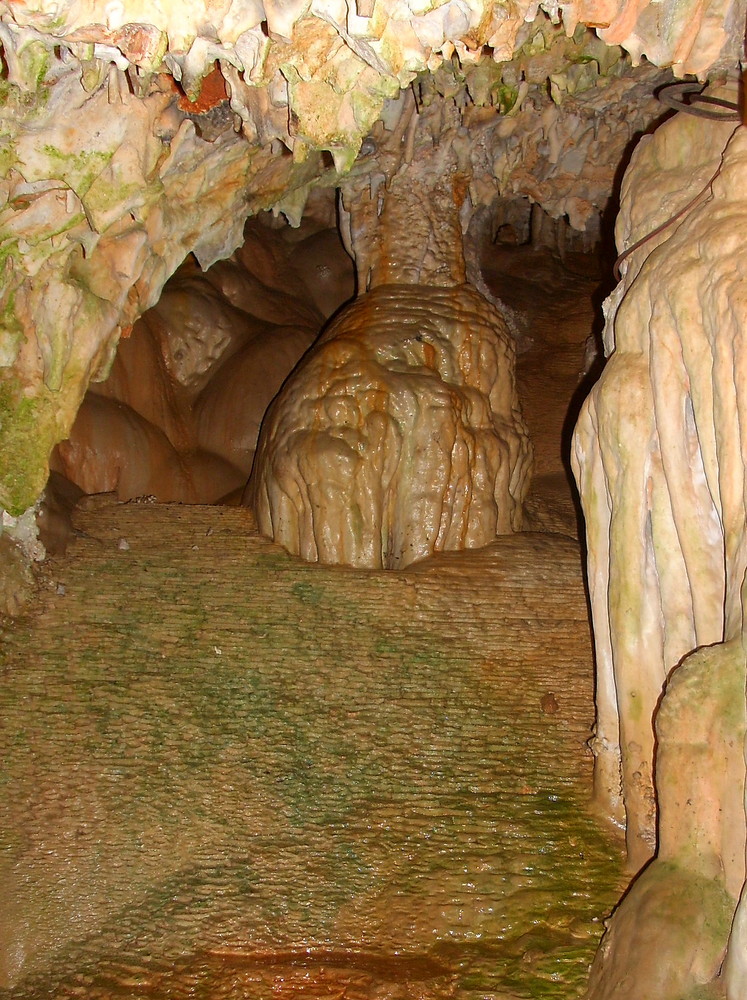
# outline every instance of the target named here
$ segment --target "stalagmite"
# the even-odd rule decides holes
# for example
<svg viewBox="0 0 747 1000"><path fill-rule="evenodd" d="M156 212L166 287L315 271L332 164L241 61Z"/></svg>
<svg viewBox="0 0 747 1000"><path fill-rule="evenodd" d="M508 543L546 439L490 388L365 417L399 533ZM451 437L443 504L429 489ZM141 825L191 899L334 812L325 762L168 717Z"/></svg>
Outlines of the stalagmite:
<svg viewBox="0 0 747 1000"><path fill-rule="evenodd" d="M500 533L519 529L530 468L530 451L514 385L514 350L509 331L498 309L467 283L460 220L467 187L468 137L460 128L458 106L452 101L435 101L427 115L406 98L392 112L393 128L381 127L370 141L372 152L347 183L343 195L350 246L357 265L359 298L335 320L275 401L263 425L248 496L255 509L260 530L307 560L371 567L402 568L439 550L480 547Z"/></svg>
<svg viewBox="0 0 747 1000"><path fill-rule="evenodd" d="M35 516L51 461L90 488L179 499L213 499L246 477L262 408L286 374L261 379L261 344L236 316L243 294L234 264L253 253L266 273L275 266L255 240L207 278L233 305L231 329L188 322L149 340L137 322L191 252L203 268L231 256L243 238L246 217L270 209L297 227L314 188L343 189L341 215L359 278L358 298L329 328L268 415L249 494L264 530L307 559L399 568L441 549L477 546L520 526L531 453L514 389L512 336L499 305L489 300L463 236L503 200L510 237L513 199L532 201L535 219L563 220L590 240L614 199L612 177L642 133L624 184L618 230L623 280L607 303L606 372L583 410L573 448L586 519L597 659L596 795L605 810L626 832L631 868L651 862L616 912L591 977L592 1000L702 1000L703 990L742 1000L747 996L747 894L745 875L745 660L747 299L744 295L747 143L743 126L677 116L653 132L652 91L665 80L655 67L718 82L744 66L744 0L374 0L127 0L0 0L0 610L16 613L38 582L30 567L43 557ZM282 282L265 298L258 325L273 324L289 368L313 337L312 324L285 320ZM333 309L335 276L319 271L305 316ZM314 268L316 248L298 245L298 267Z"/></svg>
<svg viewBox="0 0 747 1000"><path fill-rule="evenodd" d="M45 486L51 449L68 435L87 388L107 376L118 345L142 313L156 302L164 283L191 251L203 267L231 254L241 241L246 216L271 208L297 226L314 186L334 187L347 172L386 102L421 73L442 66L459 86L468 70L476 160L469 195L472 206L486 205L503 192L532 198L555 218L565 214L579 227L604 206L622 148L651 120L650 95L656 73L644 64L635 72L620 51L579 26L572 36L546 16L524 25L525 10L490 12L477 4L466 18L451 4L418 14L379 3L372 17L353 15L333 3L264 11L261 4L205 5L148 4L137 21L131 4L7 3L0 1L0 41L6 74L0 110L0 253L4 270L0 306L0 504L15 517L34 503ZM462 68L451 58L456 48L465 57Z"/></svg>

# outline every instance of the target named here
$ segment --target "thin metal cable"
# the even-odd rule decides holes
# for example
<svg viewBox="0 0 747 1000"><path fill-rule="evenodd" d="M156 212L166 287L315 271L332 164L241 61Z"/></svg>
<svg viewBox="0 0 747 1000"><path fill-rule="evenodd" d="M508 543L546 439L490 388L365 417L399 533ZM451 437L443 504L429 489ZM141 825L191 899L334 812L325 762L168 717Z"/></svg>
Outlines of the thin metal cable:
<svg viewBox="0 0 747 1000"><path fill-rule="evenodd" d="M679 111L699 117L722 121L741 121L738 105L720 98L704 96L700 93L701 85L687 82L672 85L660 90L656 97L664 104ZM723 154L718 168L698 194L673 216L629 247L618 256L613 267L613 275L616 281L620 280L620 266L624 260L644 244L658 235L696 206L712 189L712 185L720 174L724 163ZM729 113L704 110L685 103L681 99L687 95L692 95L690 99L728 109Z"/></svg>

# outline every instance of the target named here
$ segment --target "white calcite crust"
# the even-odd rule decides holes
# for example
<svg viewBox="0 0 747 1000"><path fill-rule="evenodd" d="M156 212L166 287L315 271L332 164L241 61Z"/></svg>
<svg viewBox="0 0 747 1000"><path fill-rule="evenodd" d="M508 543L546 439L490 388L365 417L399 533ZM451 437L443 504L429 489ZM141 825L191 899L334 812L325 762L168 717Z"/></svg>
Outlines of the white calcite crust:
<svg viewBox="0 0 747 1000"><path fill-rule="evenodd" d="M0 4L0 41L5 73L0 111L0 248L3 270L0 301L0 505L16 515L35 502L46 482L50 450L68 435L88 385L105 378L119 342L140 314L156 302L164 283L190 251L205 268L238 247L247 215L271 207L298 225L311 188L325 173L332 184L348 169L385 104L422 69L437 67L455 44L468 66L491 29L480 6L409 10L405 5L376 6L370 18L340 7L284 4L275 11L258 3L209 4ZM622 146L652 120L650 68L642 67L639 82L647 89L631 114L603 116L604 97L592 98L597 83L610 84L609 101L616 106L628 90L618 50L571 40L545 18L532 26L496 7L505 57L518 45L523 53L509 85L501 84L501 71L483 54L484 73L475 79L475 115L469 203L475 209L504 194L531 197L555 218L565 214L579 228L603 208ZM430 26L442 15L449 25L438 52L409 29L407 18L427 18ZM330 150L336 170L331 178L323 149ZM548 74L558 108L546 94ZM466 30L469 46L456 38ZM574 109L579 93L585 108Z"/></svg>
<svg viewBox="0 0 747 1000"><path fill-rule="evenodd" d="M379 75L389 74L405 85L411 73L435 66L433 59L448 58L456 50L462 58L475 58L482 45L489 45L497 62L512 58L518 31L542 9L556 20L561 16L570 35L579 22L595 26L608 44L622 44L638 60L643 56L657 65L674 64L679 74L704 74L721 59L730 64L738 57L745 28L735 0L642 2L638 0L521 0L509 6L489 0L359 0L349 3L339 0L135 0L26 0L4 0L0 5L0 17L20 40L34 39L37 33L78 45L97 45L100 54L120 63L153 68L165 53L177 74L187 82L203 76L215 59L222 59L253 80L262 75L271 44L289 42L302 80L311 78L314 68L314 54L295 49L299 22L331 27L345 53L336 65L354 56L358 75L368 67Z"/></svg>

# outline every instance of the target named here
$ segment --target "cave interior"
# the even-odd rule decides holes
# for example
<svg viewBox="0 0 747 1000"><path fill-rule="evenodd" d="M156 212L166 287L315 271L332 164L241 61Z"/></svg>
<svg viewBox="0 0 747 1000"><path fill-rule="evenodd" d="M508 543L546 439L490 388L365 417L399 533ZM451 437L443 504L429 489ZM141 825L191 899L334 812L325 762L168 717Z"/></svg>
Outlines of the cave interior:
<svg viewBox="0 0 747 1000"><path fill-rule="evenodd" d="M3 299L0 329L0 747L0 991L11 1000L169 996L386 1000L743 1000L747 993L744 584L747 568L747 297L744 293L744 4L562 5L331 3L137 4L0 3Z"/></svg>

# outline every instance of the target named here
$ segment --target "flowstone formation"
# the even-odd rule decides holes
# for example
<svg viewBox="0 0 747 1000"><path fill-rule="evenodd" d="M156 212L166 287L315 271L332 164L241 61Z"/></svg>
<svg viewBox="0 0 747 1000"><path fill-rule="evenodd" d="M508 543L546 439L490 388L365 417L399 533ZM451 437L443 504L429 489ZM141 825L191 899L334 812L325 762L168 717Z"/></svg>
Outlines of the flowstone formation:
<svg viewBox="0 0 747 1000"><path fill-rule="evenodd" d="M0 808L0 993L4 1000L219 998L223 1000L401 1000L531 996L578 997L601 929L598 916L612 906L619 883L619 853L585 808L591 763L585 747L592 694L591 651L578 545L565 537L525 534L506 536L478 552L442 554L400 574L304 564L255 534L246 509L117 503L92 497L75 516L79 535L70 559L56 563L55 578L64 580L36 614L3 633L0 748L6 780Z"/></svg>
<svg viewBox="0 0 747 1000"><path fill-rule="evenodd" d="M460 218L468 186L469 135L462 126L458 102L436 99L427 110L411 96L398 101L369 140L370 153L343 188L344 228L357 266L359 298L338 316L272 405L264 422L248 495L261 531L308 560L375 568L402 568L437 551L480 547L502 532L520 529L532 454L518 404L514 379L514 351L510 332L498 309L467 282Z"/></svg>
<svg viewBox="0 0 747 1000"><path fill-rule="evenodd" d="M238 247L247 215L271 208L298 224L309 192L317 184L336 187L355 161L388 99L440 68L468 77L471 160L469 203L476 212L504 196L521 196L582 230L607 203L623 147L652 125L651 95L660 65L701 79L737 68L744 55L744 0L584 0L496 3L491 0L374 0L192 0L188 3L94 0L0 0L0 267L0 482L2 571L36 555L32 510L47 477L50 451L68 435L89 383L105 379L118 345L190 251L206 267ZM631 861L640 864L654 849L654 793L658 793L660 841L657 858L620 908L593 974L594 998L684 997L715 975L725 951L729 917L736 910L721 980L730 1000L747 997L747 901L737 902L744 831L744 771L735 752L743 726L743 601L738 597L744 565L744 317L741 177L745 166L743 131L675 122L644 143L624 192L620 236L628 246L687 206L678 222L629 257L610 312L608 374L584 414L577 439L578 468L589 519L590 573L599 665L598 789L611 813L627 818ZM662 756L654 762L653 712L664 690L656 725ZM704 913L685 909L698 892L708 897ZM679 716L714 725L683 732ZM388 188L369 176L371 200ZM700 189L711 197L690 204Z"/></svg>
<svg viewBox="0 0 747 1000"><path fill-rule="evenodd" d="M359 159L342 186L341 227L356 265L359 292L378 293L365 308L372 340L365 347L361 339L364 295L349 317L358 339L355 352L339 324L322 341L295 382L270 414L247 500L255 504L263 531L310 559L363 560L365 565L403 565L438 548L477 545L520 524L520 506L527 482L527 445L517 412L511 374L500 391L492 379L512 368L512 349L501 310L484 298L474 230L490 225L496 200L531 198L555 217L565 215L593 240L610 193L615 167L636 130L647 127L662 112L651 91L663 77L647 68L631 75L620 52L610 51L582 31L569 38L547 22L534 26L516 63L497 72L487 63L464 73L455 62L417 80L410 96L390 103L363 145ZM356 377L356 350L381 391L404 393L410 403L383 421L391 433L364 427L383 404L371 396L351 402ZM448 326L430 345L412 338L416 315L395 315L394 288L419 286L420 299L402 292L401 302L423 314L422 304L432 295L432 315L423 320L435 336L439 315ZM338 416L322 407L321 385L331 398L340 392L352 408L339 428L331 429ZM481 337L486 349L481 375L456 344L478 345ZM473 331L467 331L457 311L463 308L482 317ZM449 430L422 443L428 422ZM438 406L416 404L420 392L438 395ZM391 321L383 325L377 301L392 310ZM365 465L380 445L390 456ZM332 515L338 527L321 528ZM339 363L343 368L333 378L330 368ZM411 467L419 481L408 484ZM331 479L323 486L322 465ZM570 61L576 71L563 74Z"/></svg>
<svg viewBox="0 0 747 1000"><path fill-rule="evenodd" d="M717 976L724 957L731 921L744 880L744 580L747 561L744 387L747 383L745 340L744 249L739 237L746 221L742 176L747 162L747 130L733 122L709 122L681 113L640 143L624 182L617 244L634 249L623 263L623 280L607 303L606 350L610 356L603 375L587 399L575 434L574 461L586 516L591 596L597 656L597 792L610 812L624 813L631 864L637 869L657 850L656 859L635 884L613 920L608 942L599 955L592 980L594 1000L630 1000L643 994L676 1000ZM733 1000L746 996L745 942L737 935L728 957L727 995ZM702 900L697 920L685 919L684 901L695 894ZM666 954L678 971L665 982L657 970ZM655 763L654 721L659 747ZM628 959L636 953L635 976Z"/></svg>

